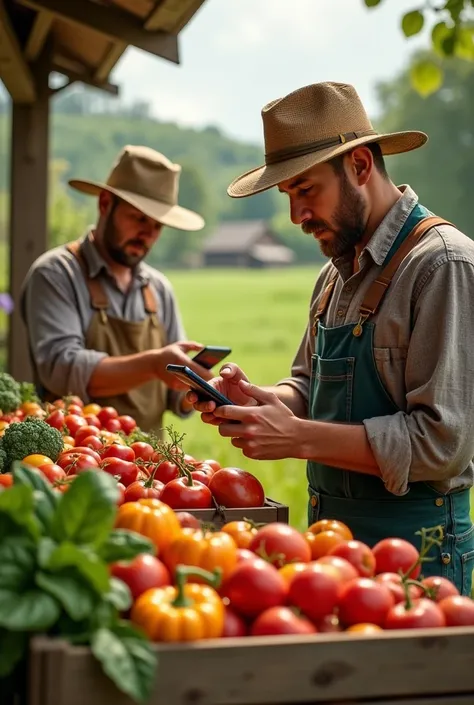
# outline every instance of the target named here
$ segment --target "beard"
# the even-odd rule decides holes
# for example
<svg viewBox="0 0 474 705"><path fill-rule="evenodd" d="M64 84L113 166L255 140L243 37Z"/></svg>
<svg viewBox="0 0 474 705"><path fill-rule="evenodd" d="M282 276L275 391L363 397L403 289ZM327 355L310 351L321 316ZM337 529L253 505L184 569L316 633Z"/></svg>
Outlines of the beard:
<svg viewBox="0 0 474 705"><path fill-rule="evenodd" d="M140 238L132 239L121 245L118 244L118 237L117 230L115 225L112 211L106 221L103 233L103 242L105 250L111 259L116 263L126 267L132 268L139 264L144 259L148 253L149 249ZM128 245L134 245L142 249L143 254L128 254L124 248Z"/></svg>
<svg viewBox="0 0 474 705"><path fill-rule="evenodd" d="M320 249L326 257L337 258L350 254L361 241L365 231L365 206L364 199L350 183L345 173L340 175L340 188L339 203L332 220L331 224L325 221L319 220L304 221L301 229L307 234L316 234L323 231L328 231L333 233L331 240L319 240Z"/></svg>

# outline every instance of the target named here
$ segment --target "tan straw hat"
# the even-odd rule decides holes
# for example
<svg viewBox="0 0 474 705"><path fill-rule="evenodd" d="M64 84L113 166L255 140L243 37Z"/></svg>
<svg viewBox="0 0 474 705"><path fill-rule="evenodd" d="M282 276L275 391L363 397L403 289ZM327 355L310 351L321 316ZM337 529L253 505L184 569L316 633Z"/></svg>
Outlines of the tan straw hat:
<svg viewBox="0 0 474 705"><path fill-rule="evenodd" d="M425 133L417 131L409 131L386 134L379 134L375 131L356 91L352 85L330 82L324 82L303 87L280 99L272 101L263 107L262 114L265 148L265 164L238 177L228 187L227 192L231 197L238 198L249 196L266 190L285 180L298 176L310 168L351 150L358 146L372 142L378 142L384 155L406 152L422 146L428 139Z"/></svg>
<svg viewBox="0 0 474 705"><path fill-rule="evenodd" d="M74 179L69 181L70 187L90 195L98 195L101 190L106 190L116 195L150 217L166 226L188 231L197 231L204 227L205 221L200 215L178 205L179 178L182 166L173 163L162 154L148 147L127 145L120 153L105 183Z"/></svg>

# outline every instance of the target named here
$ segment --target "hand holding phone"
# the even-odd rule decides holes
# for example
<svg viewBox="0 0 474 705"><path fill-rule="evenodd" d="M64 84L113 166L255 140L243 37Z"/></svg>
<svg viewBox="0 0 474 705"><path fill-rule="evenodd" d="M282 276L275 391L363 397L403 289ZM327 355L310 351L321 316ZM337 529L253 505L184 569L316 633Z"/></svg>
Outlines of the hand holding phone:
<svg viewBox="0 0 474 705"><path fill-rule="evenodd" d="M193 357L192 361L207 369L210 369L227 357L232 352L231 348L222 346L206 346Z"/></svg>
<svg viewBox="0 0 474 705"><path fill-rule="evenodd" d="M187 366L181 365L168 364L166 368L168 372L175 375L198 395L200 401L213 401L217 406L230 405L235 405L232 401L213 387Z"/></svg>

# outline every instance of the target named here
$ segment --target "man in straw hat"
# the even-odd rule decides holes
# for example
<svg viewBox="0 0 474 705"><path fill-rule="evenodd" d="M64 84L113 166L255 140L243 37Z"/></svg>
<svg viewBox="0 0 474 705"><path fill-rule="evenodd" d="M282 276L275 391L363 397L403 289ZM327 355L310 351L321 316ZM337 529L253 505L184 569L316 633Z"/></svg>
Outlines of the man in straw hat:
<svg viewBox="0 0 474 705"><path fill-rule="evenodd" d="M158 239L164 226L190 231L199 231L204 225L203 217L178 205L180 167L155 150L140 146L126 146L119 155L105 183L73 179L69 185L82 192L98 197L98 221L80 240L47 251L34 262L25 280L22 295L22 310L28 330L30 349L36 384L43 399L69 394L79 395L84 401L115 407L120 414L132 415L142 429L159 431L163 414L168 408L181 417L193 410L184 397L184 388L165 370L168 363L187 364L207 380L211 375L207 370L191 361L187 353L203 348L199 343L186 340L178 306L171 284L164 275L142 261Z"/></svg>
<svg viewBox="0 0 474 705"><path fill-rule="evenodd" d="M308 323L288 377L269 389L250 385L242 369L227 363L212 383L237 404L216 409L213 403L198 404L194 393L187 394L208 423L218 424L221 435L232 438L232 444L254 459L298 458L307 460L310 524L324 518L342 520L351 528L355 537L370 546L387 537L400 537L420 547L419 530L441 525L444 537L429 553L434 560L423 567L423 574L447 575L464 594L470 594L474 554L474 529L470 517L469 491L473 483L474 429L474 319L470 310L474 296L474 243L452 225L429 213L409 186L396 187L387 175L383 156L413 150L425 144L427 135L414 131L378 135L352 85L323 83L307 86L264 106L262 113L265 143L265 164L235 179L227 191L234 198L247 197L275 186L288 198L291 220L316 239L330 261L321 269L312 295Z"/></svg>

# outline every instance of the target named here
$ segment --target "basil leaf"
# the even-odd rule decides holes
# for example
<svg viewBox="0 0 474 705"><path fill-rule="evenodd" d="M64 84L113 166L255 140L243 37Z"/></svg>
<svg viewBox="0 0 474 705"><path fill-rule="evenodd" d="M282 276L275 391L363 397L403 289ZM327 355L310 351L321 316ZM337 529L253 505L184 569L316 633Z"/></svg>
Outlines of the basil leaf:
<svg viewBox="0 0 474 705"><path fill-rule="evenodd" d="M14 485L30 487L34 492L34 513L43 529L43 533L49 533L51 522L59 500L59 498L52 488L50 484L43 475L39 471L22 464L19 462L15 462L12 468L12 472L14 480Z"/></svg>
<svg viewBox="0 0 474 705"><path fill-rule="evenodd" d="M50 555L49 560L41 566L52 572L58 572L67 567L75 567L93 588L99 593L104 593L108 591L110 586L110 576L107 566L96 554L87 547L80 547L68 542L62 542Z"/></svg>
<svg viewBox="0 0 474 705"><path fill-rule="evenodd" d="M34 496L32 487L14 485L0 493L0 514L5 515L20 527L24 529L32 538L37 539L40 534L40 526L34 514Z"/></svg>
<svg viewBox="0 0 474 705"><path fill-rule="evenodd" d="M135 532L125 529L115 529L109 535L98 552L106 563L111 563L123 560L127 561L133 559L140 554L147 553L156 554L156 548L150 540L143 536Z"/></svg>
<svg viewBox="0 0 474 705"><path fill-rule="evenodd" d="M61 573L49 574L42 572L36 573L36 584L45 592L53 596L57 600L68 615L74 620L78 621L84 619L92 614L97 603L97 595L83 577L75 568L64 569Z"/></svg>
<svg viewBox="0 0 474 705"><path fill-rule="evenodd" d="M105 599L111 604L120 612L128 610L131 606L133 601L131 592L128 586L122 580L112 577L111 580L110 591L105 595Z"/></svg>
<svg viewBox="0 0 474 705"><path fill-rule="evenodd" d="M58 540L67 540L79 544L89 544L97 548L104 543L113 528L117 507L118 494L117 483L111 475L102 471L88 470L77 476L59 502L53 521L53 536Z"/></svg>
<svg viewBox="0 0 474 705"><path fill-rule="evenodd" d="M28 637L26 633L9 631L5 629L0 629L0 678L3 678L11 673L20 660L22 659L26 652L28 643Z"/></svg>
<svg viewBox="0 0 474 705"><path fill-rule="evenodd" d="M153 690L158 659L157 654L153 647L141 633L125 623L121 622L110 629L100 628L92 637L91 648L95 657L100 663L105 674L114 682L117 687L136 701L145 703L150 697Z"/></svg>

